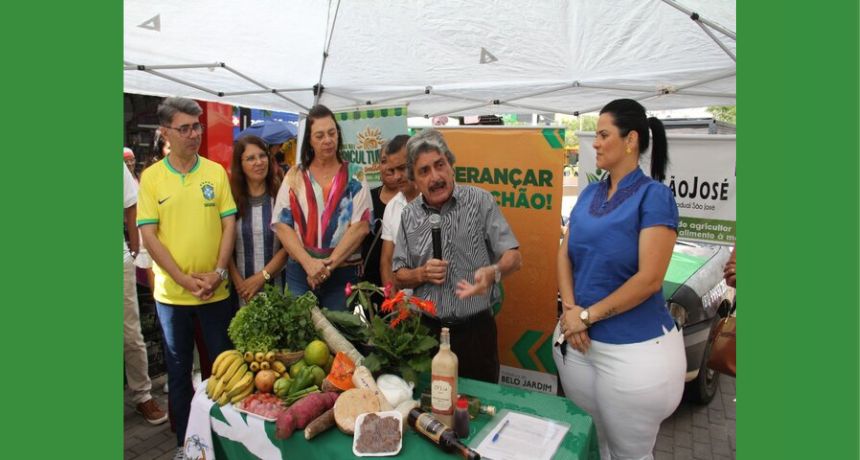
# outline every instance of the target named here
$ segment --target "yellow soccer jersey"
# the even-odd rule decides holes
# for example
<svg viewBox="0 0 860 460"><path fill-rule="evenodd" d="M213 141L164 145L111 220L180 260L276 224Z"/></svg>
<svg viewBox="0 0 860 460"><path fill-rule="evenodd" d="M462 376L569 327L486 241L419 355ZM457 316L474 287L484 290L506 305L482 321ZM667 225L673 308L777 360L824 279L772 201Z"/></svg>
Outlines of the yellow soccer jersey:
<svg viewBox="0 0 860 460"><path fill-rule="evenodd" d="M184 273L212 272L216 267L222 233L221 219L237 212L225 170L220 164L199 156L197 162L187 174L183 174L173 168L166 158L146 169L141 176L137 215L137 226L157 225L157 238L166 248ZM158 264L153 263L155 278L154 298L163 303L178 305L199 305L203 302L174 281ZM223 282L206 303L222 300L228 297L227 283Z"/></svg>

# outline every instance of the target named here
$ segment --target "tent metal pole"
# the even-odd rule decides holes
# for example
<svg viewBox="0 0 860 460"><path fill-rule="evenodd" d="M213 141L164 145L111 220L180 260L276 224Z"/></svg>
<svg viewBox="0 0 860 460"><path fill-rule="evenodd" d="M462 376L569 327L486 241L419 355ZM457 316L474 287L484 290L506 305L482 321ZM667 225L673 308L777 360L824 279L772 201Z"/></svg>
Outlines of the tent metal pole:
<svg viewBox="0 0 860 460"><path fill-rule="evenodd" d="M661 97L666 96L666 94L654 94L656 95L651 95L643 98L637 99L640 103L646 101L653 99L655 99Z"/></svg>
<svg viewBox="0 0 860 460"><path fill-rule="evenodd" d="M311 110L310 109L302 104L282 94L275 92L272 93L285 100L294 104L298 107L307 111Z"/></svg>
<svg viewBox="0 0 860 460"><path fill-rule="evenodd" d="M692 14L697 14L698 18L693 20L700 22L718 31L728 37L736 41L737 40L735 32L730 31L722 26L709 20L703 18L699 15L691 10L679 4L672 0L663 0L663 2L675 8L691 17L692 20Z"/></svg>
<svg viewBox="0 0 860 460"><path fill-rule="evenodd" d="M311 91L314 89L312 88L289 88L281 89L275 88L271 90L280 93L298 92L305 91Z"/></svg>
<svg viewBox="0 0 860 460"><path fill-rule="evenodd" d="M736 93L720 93L703 91L687 90L680 90L675 92L672 94L685 95L697 96L706 97L717 97L732 98L736 98Z"/></svg>
<svg viewBox="0 0 860 460"><path fill-rule="evenodd" d="M578 82L571 82L557 87L533 93L512 97L507 101L513 101L521 99L539 96L549 94L568 89L578 87Z"/></svg>
<svg viewBox="0 0 860 460"><path fill-rule="evenodd" d="M309 109L300 103L289 98L279 93L285 90L270 89L272 90L255 90L234 92L224 93L220 93L221 96L226 97L246 95L261 94L273 94L286 100L294 104L298 107L307 111ZM312 88L307 88L305 89L295 89L289 91L312 91Z"/></svg>
<svg viewBox="0 0 860 460"><path fill-rule="evenodd" d="M719 38L717 38L711 30L699 21L696 21L697 25L699 25L706 34L724 50L732 60L736 62L736 58L734 54Z"/></svg>
<svg viewBox="0 0 860 460"><path fill-rule="evenodd" d="M186 64L164 65L139 65L128 63L125 64L125 70L159 70L182 69L190 69L205 68L212 69L220 67L224 67L224 64L220 62L209 64Z"/></svg>
<svg viewBox="0 0 860 460"><path fill-rule="evenodd" d="M298 88L296 89L272 89L250 90L246 91L226 92L223 93L224 96L239 96L243 95L264 94L274 93L291 92L308 91L312 91L312 88Z"/></svg>
<svg viewBox="0 0 860 460"><path fill-rule="evenodd" d="M272 88L269 87L247 76L235 69L225 64L224 68L234 74L256 85L266 91L271 93Z"/></svg>
<svg viewBox="0 0 860 460"><path fill-rule="evenodd" d="M576 113L581 114L596 112L603 108L604 105L596 106L576 111ZM635 98L630 98L636 100L638 100Z"/></svg>
<svg viewBox="0 0 860 460"><path fill-rule="evenodd" d="M368 100L366 105L376 105L387 102L401 99L421 96L431 94L424 91L419 92L399 95L391 97L375 100Z"/></svg>
<svg viewBox="0 0 860 460"><path fill-rule="evenodd" d="M598 89L615 90L619 90L635 92L645 92L650 93L655 91L655 87L645 87L622 85L606 85L594 84L579 82L578 86L583 88Z"/></svg>
<svg viewBox="0 0 860 460"><path fill-rule="evenodd" d="M323 91L322 80L324 72L334 31L340 4L340 0L338 0L334 15L331 24L331 29L328 33L325 42L326 42L318 81L316 88L317 90L314 99L314 105L318 104ZM329 0L329 4L328 13L331 14L331 0ZM328 23L328 17L327 19L327 25Z"/></svg>
<svg viewBox="0 0 860 460"><path fill-rule="evenodd" d="M701 85L707 83L720 80L726 78L736 75L736 71L737 70L733 69L717 75L712 77L678 86L674 87L674 90L677 91Z"/></svg>
<svg viewBox="0 0 860 460"><path fill-rule="evenodd" d="M564 110L560 110L556 108L542 107L533 106L524 104L517 103L513 103L509 101L500 101L500 105L507 105L513 107L522 108L539 112L561 113L563 114L575 116L578 115L574 111Z"/></svg>
<svg viewBox="0 0 860 460"><path fill-rule="evenodd" d="M144 72L175 82L180 84L194 88L207 93L211 94L215 96L221 96L221 94L215 91L209 89L178 78L173 77L159 72L151 70L144 70Z"/></svg>
<svg viewBox="0 0 860 460"><path fill-rule="evenodd" d="M432 94L437 96L446 97L454 99L458 99L462 100L475 102L479 103L483 102L485 105L493 102L482 99L471 97L452 94L438 91L434 91Z"/></svg>
<svg viewBox="0 0 860 460"><path fill-rule="evenodd" d="M663 96L670 93L666 93L652 94L654 93L646 95L642 95L635 97L629 97L629 98L640 102L654 98ZM603 108L605 104L601 105L592 107L577 111L578 114L583 114L587 113L596 112Z"/></svg>
<svg viewBox="0 0 860 460"><path fill-rule="evenodd" d="M332 96L338 97L344 99L354 102L357 106L364 105L364 101L362 101L350 96L346 96L332 91L328 89L326 89L326 93L327 93Z"/></svg>
<svg viewBox="0 0 860 460"><path fill-rule="evenodd" d="M294 100L283 95L277 92L265 85L247 76L235 69L225 64L223 67L227 70L240 77L248 81L273 94L305 110L309 110L308 108Z"/></svg>
<svg viewBox="0 0 860 460"><path fill-rule="evenodd" d="M492 104L492 100L481 104L474 105L466 107L462 107L447 111L433 114L425 115L426 118L430 118L443 115L446 115L462 111L470 110L478 108L487 106Z"/></svg>

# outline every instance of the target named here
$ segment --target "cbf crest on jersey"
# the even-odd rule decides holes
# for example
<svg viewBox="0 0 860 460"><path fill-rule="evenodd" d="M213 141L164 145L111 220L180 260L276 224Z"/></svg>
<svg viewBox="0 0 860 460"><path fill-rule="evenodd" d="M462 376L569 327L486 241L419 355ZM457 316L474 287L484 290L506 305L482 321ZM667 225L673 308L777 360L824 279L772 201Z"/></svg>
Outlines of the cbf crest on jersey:
<svg viewBox="0 0 860 460"><path fill-rule="evenodd" d="M213 184L209 182L201 182L201 190L204 198L207 202L206 205L209 206L213 205L213 203L207 203L213 201L215 197L215 189Z"/></svg>

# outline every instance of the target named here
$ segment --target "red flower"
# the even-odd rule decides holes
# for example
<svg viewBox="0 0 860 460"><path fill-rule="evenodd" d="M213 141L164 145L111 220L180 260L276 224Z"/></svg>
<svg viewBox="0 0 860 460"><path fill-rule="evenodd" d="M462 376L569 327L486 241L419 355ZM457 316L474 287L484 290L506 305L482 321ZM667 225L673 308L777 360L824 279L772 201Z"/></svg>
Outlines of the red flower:
<svg viewBox="0 0 860 460"><path fill-rule="evenodd" d="M345 293L345 294L348 298L352 293L353 289L353 285L351 283L347 282L344 289Z"/></svg>
<svg viewBox="0 0 860 460"><path fill-rule="evenodd" d="M426 312L436 317L436 311L435 304L431 300L427 300L416 297L411 297L410 302L418 308L425 312Z"/></svg>
<svg viewBox="0 0 860 460"><path fill-rule="evenodd" d="M383 291L383 295L386 299L390 297L393 290L393 286L391 283L387 283L384 288Z"/></svg>
<svg viewBox="0 0 860 460"><path fill-rule="evenodd" d="M410 312L408 306L402 305L399 309L399 313L397 317L390 322L390 328L394 329L396 326L398 324L410 316Z"/></svg>
<svg viewBox="0 0 860 460"><path fill-rule="evenodd" d="M405 294L403 291L400 291L392 298L384 300L381 306L380 310L383 312L390 312L394 311L394 308L400 304L404 300Z"/></svg>

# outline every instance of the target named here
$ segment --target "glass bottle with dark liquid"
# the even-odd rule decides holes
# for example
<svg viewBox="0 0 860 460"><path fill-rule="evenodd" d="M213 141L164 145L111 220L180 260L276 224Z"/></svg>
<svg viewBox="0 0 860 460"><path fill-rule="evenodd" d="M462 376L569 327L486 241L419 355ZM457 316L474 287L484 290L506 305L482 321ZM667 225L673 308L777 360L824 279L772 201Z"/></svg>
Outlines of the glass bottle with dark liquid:
<svg viewBox="0 0 860 460"><path fill-rule="evenodd" d="M479 453L473 450L461 442L457 437L453 430L438 420L430 413L424 412L416 408L409 411L407 418L407 423L417 432L426 438L440 446L443 450L460 454L464 458L468 460L475 460L481 458Z"/></svg>

